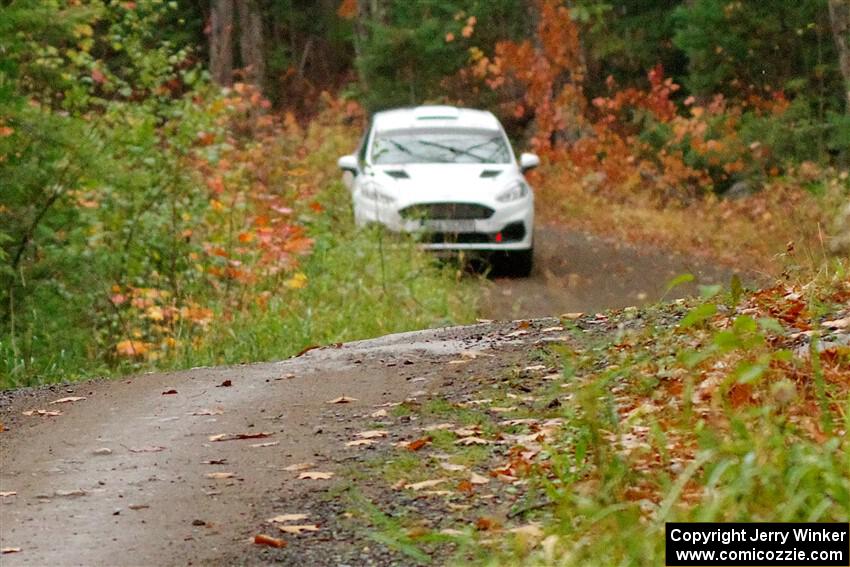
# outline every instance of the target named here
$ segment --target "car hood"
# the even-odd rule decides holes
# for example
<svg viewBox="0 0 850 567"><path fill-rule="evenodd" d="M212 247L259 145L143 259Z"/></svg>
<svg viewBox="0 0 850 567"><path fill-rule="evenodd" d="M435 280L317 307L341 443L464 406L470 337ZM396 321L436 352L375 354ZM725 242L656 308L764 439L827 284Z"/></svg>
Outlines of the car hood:
<svg viewBox="0 0 850 567"><path fill-rule="evenodd" d="M497 195L513 182L522 178L515 164L413 164L401 166L377 166L372 168L370 179L374 180L385 190L391 192L399 204L439 202L494 202Z"/></svg>

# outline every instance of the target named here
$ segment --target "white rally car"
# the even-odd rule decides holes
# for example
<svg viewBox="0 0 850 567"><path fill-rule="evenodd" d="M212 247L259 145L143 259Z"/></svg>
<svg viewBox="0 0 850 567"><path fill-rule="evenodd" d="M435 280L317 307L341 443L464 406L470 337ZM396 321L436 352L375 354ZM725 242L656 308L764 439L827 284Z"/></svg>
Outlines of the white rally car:
<svg viewBox="0 0 850 567"><path fill-rule="evenodd" d="M540 164L535 154L523 153L517 163L510 143L498 119L490 112L445 106L421 106L386 111L375 114L356 154L341 157L337 163L343 171L352 173L346 179L352 192L355 219L358 225L380 224L393 231L415 233L424 247L434 250L500 252L507 257L506 267L518 275L528 275L532 269L533 244L534 196L522 173Z"/></svg>

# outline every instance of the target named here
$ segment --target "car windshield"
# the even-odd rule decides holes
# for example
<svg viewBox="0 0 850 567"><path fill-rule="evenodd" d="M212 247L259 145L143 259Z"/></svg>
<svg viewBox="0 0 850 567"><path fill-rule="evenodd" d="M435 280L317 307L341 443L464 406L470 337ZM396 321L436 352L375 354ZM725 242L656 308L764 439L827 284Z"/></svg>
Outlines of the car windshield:
<svg viewBox="0 0 850 567"><path fill-rule="evenodd" d="M416 130L401 130L376 133L372 146L371 159L375 165L392 165L438 163L508 163L510 159L510 152L501 132L492 130L456 129L420 129Z"/></svg>

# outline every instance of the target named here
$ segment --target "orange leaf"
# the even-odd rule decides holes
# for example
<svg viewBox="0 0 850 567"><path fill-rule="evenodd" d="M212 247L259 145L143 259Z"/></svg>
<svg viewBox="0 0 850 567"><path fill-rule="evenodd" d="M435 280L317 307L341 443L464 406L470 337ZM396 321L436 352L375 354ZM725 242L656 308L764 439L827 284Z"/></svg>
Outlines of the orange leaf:
<svg viewBox="0 0 850 567"><path fill-rule="evenodd" d="M265 545L277 548L284 548L287 544L284 540L272 537L265 534L257 534L254 539L254 543L258 545Z"/></svg>

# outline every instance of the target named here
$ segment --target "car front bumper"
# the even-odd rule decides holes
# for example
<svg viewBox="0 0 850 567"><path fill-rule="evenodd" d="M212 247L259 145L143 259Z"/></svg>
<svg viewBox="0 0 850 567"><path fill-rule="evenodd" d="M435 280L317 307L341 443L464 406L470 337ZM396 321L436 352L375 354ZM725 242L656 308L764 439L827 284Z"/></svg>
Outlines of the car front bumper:
<svg viewBox="0 0 850 567"><path fill-rule="evenodd" d="M428 221L404 219L399 213L402 208L395 203L389 204L380 204L370 200L355 200L354 205L356 222L360 226L379 224L394 232L409 233L418 236L422 247L426 249L452 251L465 250L496 251L527 250L532 248L534 216L533 196L529 196L523 199L507 204L486 204L495 211L488 219L453 220L449 219ZM416 203L406 203L405 208Z"/></svg>

